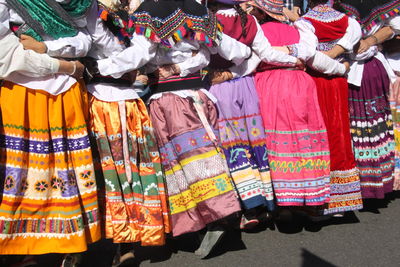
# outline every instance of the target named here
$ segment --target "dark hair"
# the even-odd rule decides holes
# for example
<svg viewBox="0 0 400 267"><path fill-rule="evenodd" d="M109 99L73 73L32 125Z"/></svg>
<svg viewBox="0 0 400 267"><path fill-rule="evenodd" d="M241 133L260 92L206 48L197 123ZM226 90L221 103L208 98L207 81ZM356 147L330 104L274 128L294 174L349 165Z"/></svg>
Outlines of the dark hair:
<svg viewBox="0 0 400 267"><path fill-rule="evenodd" d="M333 8L339 11L343 11L343 10L340 4L341 4L341 1L339 0L334 0Z"/></svg>
<svg viewBox="0 0 400 267"><path fill-rule="evenodd" d="M327 0L308 0L308 6L311 8L313 8L318 5L323 4L325 4L329 1Z"/></svg>
<svg viewBox="0 0 400 267"><path fill-rule="evenodd" d="M247 30L246 32L245 27L248 21L247 14L240 6L241 5L234 5L234 9L238 12L239 15L241 20L242 31L242 35L245 36L247 35Z"/></svg>

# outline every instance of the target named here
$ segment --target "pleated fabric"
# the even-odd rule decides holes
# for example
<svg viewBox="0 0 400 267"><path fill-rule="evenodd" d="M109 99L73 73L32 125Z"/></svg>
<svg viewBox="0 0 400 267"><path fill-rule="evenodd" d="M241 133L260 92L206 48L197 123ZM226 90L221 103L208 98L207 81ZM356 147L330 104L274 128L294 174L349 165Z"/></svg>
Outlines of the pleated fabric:
<svg viewBox="0 0 400 267"><path fill-rule="evenodd" d="M385 195L393 190L394 154L395 145L393 131L393 124L389 101L389 94L390 80L382 63L377 58L373 58L365 63L361 87L350 86L349 100L351 127L351 133L353 140L354 152L357 165L360 171L361 186L363 198L374 198L383 199Z"/></svg>
<svg viewBox="0 0 400 267"><path fill-rule="evenodd" d="M266 145L265 132L259 106L259 102L252 75L241 78L236 79L212 86L209 91L217 98L218 114L218 126L222 144L230 171L237 191L244 209L250 209L259 206L265 206L271 211L274 209L273 192L269 169L267 150Z"/></svg>
<svg viewBox="0 0 400 267"><path fill-rule="evenodd" d="M160 158L152 124L145 105L141 99L113 102L104 102L90 95L90 128L97 145L101 166L100 176L104 179L105 189L105 230L106 238L110 238L116 243L126 243L139 242L144 246L165 245L165 234L170 231L167 203L164 181L164 177L162 173Z"/></svg>
<svg viewBox="0 0 400 267"><path fill-rule="evenodd" d="M359 173L356 165L351 143L348 101L348 86L346 78L342 77L329 77L322 75L313 73L313 79L316 84L319 104L327 130L329 142L330 156L331 161L330 170L331 198L327 207L324 211L325 214L329 214L362 209L362 202Z"/></svg>
<svg viewBox="0 0 400 267"><path fill-rule="evenodd" d="M0 254L24 254L73 253L85 251L88 244L99 240L101 236L96 184L90 143L87 128L87 95L83 84L77 83L66 92L55 96L39 90L34 90L9 82L4 82L0 92L1 129L0 138L0 163L2 192L0 203Z"/></svg>
<svg viewBox="0 0 400 267"><path fill-rule="evenodd" d="M315 84L310 76L303 71L295 70L275 69L256 73L255 78L266 135L268 154L272 181L278 206L319 206L328 203L330 198L330 157L328 139L326 128L319 106Z"/></svg>
<svg viewBox="0 0 400 267"><path fill-rule="evenodd" d="M218 140L218 113L214 102L201 91L197 91L199 97L196 101L191 97L182 97L173 93L164 93L158 98L152 99L149 106L150 112L160 150L163 168L165 172L171 220L172 232L175 237L186 233L198 231L210 223L226 217L241 210L240 205L227 167L225 158L219 144L215 142L213 136ZM200 115L195 105L200 106L203 111ZM184 90L188 94L195 91Z"/></svg>

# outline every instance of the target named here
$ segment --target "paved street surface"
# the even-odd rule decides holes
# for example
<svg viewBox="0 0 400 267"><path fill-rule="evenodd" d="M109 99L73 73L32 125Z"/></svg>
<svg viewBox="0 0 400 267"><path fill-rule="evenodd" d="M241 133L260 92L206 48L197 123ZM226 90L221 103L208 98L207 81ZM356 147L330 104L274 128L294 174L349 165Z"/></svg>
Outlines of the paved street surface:
<svg viewBox="0 0 400 267"><path fill-rule="evenodd" d="M260 266L306 267L313 266L323 267L338 266L375 266L396 267L400 266L400 193L392 194L386 201L369 201L363 211L350 214L343 218L336 218L324 223L310 223L302 217L296 217L291 223L281 224L269 228L265 225L252 233L242 233L232 230L222 239L218 249L207 259L200 259L193 252L199 246L199 239L195 234L168 241L167 247L157 248L136 248L136 254L138 265L142 267L177 266L175 267L189 266L193 267L198 266L247 266L251 267ZM107 255L110 248L107 244L97 244L88 254L82 266L107 266L107 259L101 256Z"/></svg>

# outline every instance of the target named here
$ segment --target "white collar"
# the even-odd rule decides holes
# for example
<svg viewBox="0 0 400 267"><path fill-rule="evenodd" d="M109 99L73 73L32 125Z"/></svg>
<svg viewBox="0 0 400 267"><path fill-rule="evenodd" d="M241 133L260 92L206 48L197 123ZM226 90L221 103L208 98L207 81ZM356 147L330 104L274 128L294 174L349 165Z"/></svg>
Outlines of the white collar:
<svg viewBox="0 0 400 267"><path fill-rule="evenodd" d="M233 8L230 8L226 9L222 9L217 11L216 14L225 16L229 17L238 16L238 15L237 11Z"/></svg>

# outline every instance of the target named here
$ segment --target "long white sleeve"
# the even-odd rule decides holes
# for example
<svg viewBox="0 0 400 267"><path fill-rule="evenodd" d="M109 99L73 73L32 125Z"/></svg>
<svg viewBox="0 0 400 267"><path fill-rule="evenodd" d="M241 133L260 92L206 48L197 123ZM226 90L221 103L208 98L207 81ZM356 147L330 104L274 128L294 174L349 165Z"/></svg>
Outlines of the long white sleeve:
<svg viewBox="0 0 400 267"><path fill-rule="evenodd" d="M278 50L274 50L269 42L265 36L261 27L258 22L256 22L257 28L257 32L254 40L252 44L252 49L257 55L263 61L267 63L276 65L293 66L297 63L297 58L286 54Z"/></svg>
<svg viewBox="0 0 400 267"><path fill-rule="evenodd" d="M236 65L240 65L243 61L251 56L251 50L249 47L238 41L225 34L222 34L222 38L221 42L218 46L214 47L208 47L209 51L213 54L218 54L225 59L232 62Z"/></svg>
<svg viewBox="0 0 400 267"><path fill-rule="evenodd" d="M79 31L77 35L73 37L60 38L56 40L50 40L44 41L47 47L47 54L53 57L72 58L85 57L89 51L91 47L92 41L90 34L87 29L88 28L87 21L94 18L90 18L94 13L97 17L97 1L93 1L93 2L87 13L86 19L82 19L84 22L83 27L78 29ZM77 21L77 25L82 24Z"/></svg>
<svg viewBox="0 0 400 267"><path fill-rule="evenodd" d="M364 52L359 54L353 53L351 55L351 59L355 60L356 61L363 61L371 58L375 56L379 51L378 47L376 46L371 46L368 50Z"/></svg>
<svg viewBox="0 0 400 267"><path fill-rule="evenodd" d="M260 64L261 60L257 55L256 53L253 53L251 57L247 60L245 60L242 64L233 66L230 68L229 69L232 74L233 78L243 77L250 74L254 71L255 71L259 64Z"/></svg>
<svg viewBox="0 0 400 267"><path fill-rule="evenodd" d="M210 52L205 47L201 47L197 54L194 56L182 62L177 64L179 66L180 70L180 75L181 77L185 77L190 74L200 70L208 65L210 61Z"/></svg>
<svg viewBox="0 0 400 267"><path fill-rule="evenodd" d="M6 79L11 74L17 72L26 76L33 77L41 77L58 72L59 65L59 61L45 54L39 54L31 50L24 50L22 45L19 43L19 39L10 31L1 24L0 25L0 79Z"/></svg>
<svg viewBox="0 0 400 267"><path fill-rule="evenodd" d="M317 50L316 54L312 58L307 61L307 66L308 66L317 71L324 74L329 75L334 75L343 76L346 72L346 67L341 63L331 58L325 54Z"/></svg>
<svg viewBox="0 0 400 267"><path fill-rule="evenodd" d="M299 43L291 45L291 49L292 53L290 55L294 56L300 59L305 62L306 62L315 55L318 42L318 39L315 34L315 29L312 24L308 21L304 19L298 19L294 24L298 31L299 31L300 37Z"/></svg>
<svg viewBox="0 0 400 267"><path fill-rule="evenodd" d="M392 30L393 30L395 35L399 35L400 33L400 16L396 16L396 17L391 18L386 22L386 26L390 26Z"/></svg>
<svg viewBox="0 0 400 267"><path fill-rule="evenodd" d="M143 66L147 63L155 56L157 49L158 45L156 43L152 42L145 37L140 35L135 34L131 40L131 45L130 47L115 55L110 56L109 58L98 60L98 68L101 74L101 75L108 76L110 75L115 78L120 78L123 74L134 70L139 68Z"/></svg>
<svg viewBox="0 0 400 267"><path fill-rule="evenodd" d="M91 46L91 40L90 36L86 30L81 29L76 36L72 37L58 38L60 39L48 41L44 41L47 47L47 54L52 57L71 58L85 57Z"/></svg>
<svg viewBox="0 0 400 267"><path fill-rule="evenodd" d="M362 36L362 33L360 24L354 19L350 17L349 16L348 23L348 27L347 27L345 35L337 42L337 45L339 45L344 48L347 52L351 52L353 51L353 47L359 42Z"/></svg>
<svg viewBox="0 0 400 267"><path fill-rule="evenodd" d="M57 72L59 67L59 61L50 57L45 54L39 54L29 50L24 50L18 39L9 29L9 12L5 2L2 0L0 4L0 78L5 79L12 73L19 73L31 77L40 77Z"/></svg>

